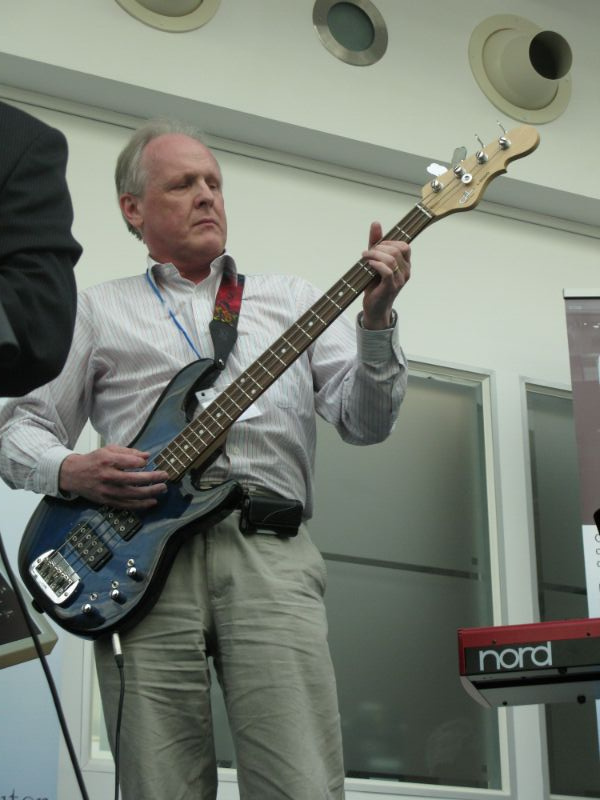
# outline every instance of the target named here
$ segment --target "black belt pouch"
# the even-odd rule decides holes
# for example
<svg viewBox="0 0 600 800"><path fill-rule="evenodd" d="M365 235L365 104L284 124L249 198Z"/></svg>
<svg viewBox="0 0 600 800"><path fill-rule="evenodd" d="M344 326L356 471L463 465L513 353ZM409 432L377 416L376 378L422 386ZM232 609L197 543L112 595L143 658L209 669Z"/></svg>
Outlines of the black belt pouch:
<svg viewBox="0 0 600 800"><path fill-rule="evenodd" d="M268 530L280 536L289 537L296 536L300 525L302 521L303 507L299 501L265 495L246 493L243 499L239 526L242 533L247 534L255 533L260 530Z"/></svg>

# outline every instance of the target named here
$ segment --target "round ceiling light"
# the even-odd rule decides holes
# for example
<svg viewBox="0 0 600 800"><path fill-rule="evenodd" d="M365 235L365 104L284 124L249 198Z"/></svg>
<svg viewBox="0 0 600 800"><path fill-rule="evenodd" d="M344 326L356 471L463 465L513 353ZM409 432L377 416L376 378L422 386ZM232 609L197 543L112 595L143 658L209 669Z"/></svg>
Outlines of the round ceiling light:
<svg viewBox="0 0 600 800"><path fill-rule="evenodd" d="M513 118L530 123L542 123L550 121L562 114L569 102L571 91L571 81L568 74L572 64L572 53L569 44L560 34L543 29L526 19L512 15L498 15L485 20L473 31L469 44L469 58L472 71L481 89L496 107Z"/></svg>
<svg viewBox="0 0 600 800"><path fill-rule="evenodd" d="M136 19L149 26L168 32L186 32L200 27L207 23L215 14L220 4L220 0L115 0L119 5Z"/></svg>
<svg viewBox="0 0 600 800"><path fill-rule="evenodd" d="M379 61L386 51L388 40L387 29L383 17L370 0L348 0L344 2L337 0L316 0L313 9L313 25L322 43L328 51L343 62L358 66L367 66Z"/></svg>

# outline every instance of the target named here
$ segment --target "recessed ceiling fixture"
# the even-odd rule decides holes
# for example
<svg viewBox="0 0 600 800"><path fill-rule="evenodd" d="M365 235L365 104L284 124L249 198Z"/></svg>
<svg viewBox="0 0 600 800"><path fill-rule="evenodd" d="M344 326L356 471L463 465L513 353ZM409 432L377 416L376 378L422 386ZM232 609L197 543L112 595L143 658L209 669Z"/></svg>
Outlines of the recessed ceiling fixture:
<svg viewBox="0 0 600 800"><path fill-rule="evenodd" d="M313 24L322 43L328 51L343 62L358 66L368 66L380 60L387 48L388 38L387 29L383 17L370 0L348 0L344 2L337 0L316 0L313 9Z"/></svg>
<svg viewBox="0 0 600 800"><path fill-rule="evenodd" d="M119 5L135 18L149 26L168 32L186 32L200 27L208 22L214 16L220 4L220 0L115 0Z"/></svg>
<svg viewBox="0 0 600 800"><path fill-rule="evenodd" d="M513 118L527 122L540 123L551 121L563 113L569 102L571 91L571 80L568 74L572 64L572 51L567 41L558 33L543 29L526 19L512 15L498 15L485 20L473 31L469 45L469 59L473 73L481 89L496 107Z"/></svg>

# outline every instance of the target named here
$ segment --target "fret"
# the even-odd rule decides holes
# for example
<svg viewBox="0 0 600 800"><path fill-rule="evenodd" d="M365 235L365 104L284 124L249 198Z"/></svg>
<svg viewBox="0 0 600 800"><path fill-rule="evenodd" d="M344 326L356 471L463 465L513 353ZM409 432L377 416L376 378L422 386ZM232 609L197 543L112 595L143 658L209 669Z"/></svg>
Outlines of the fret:
<svg viewBox="0 0 600 800"><path fill-rule="evenodd" d="M324 319L322 319L320 315L314 310L310 311L314 317L325 327L326 323ZM314 323L312 320L308 323L311 327Z"/></svg>
<svg viewBox="0 0 600 800"><path fill-rule="evenodd" d="M289 358L288 353L288 347L287 347L282 344L281 343L280 350L281 354L284 359ZM291 363L291 362L292 361L288 362Z"/></svg>
<svg viewBox="0 0 600 800"><path fill-rule="evenodd" d="M199 417L192 421L186 430L190 429L197 426L200 422L201 428L197 437L200 441L203 447L207 447L211 445L214 440L215 436L209 428L209 426L204 418L207 412L203 410ZM202 448L198 448L199 451Z"/></svg>
<svg viewBox="0 0 600 800"><path fill-rule="evenodd" d="M429 220L433 219L433 215L423 206L417 203L416 208L424 214Z"/></svg>
<svg viewBox="0 0 600 800"><path fill-rule="evenodd" d="M290 341L284 336L281 336L282 340L296 353L298 354L302 351L298 351Z"/></svg>
<svg viewBox="0 0 600 800"><path fill-rule="evenodd" d="M188 426L180 435L186 442L186 446L193 447L194 443L188 439L186 434L194 436L196 440L199 440L202 445L206 444L202 438L202 433L205 433L201 428L198 432L193 426Z"/></svg>
<svg viewBox="0 0 600 800"><path fill-rule="evenodd" d="M189 454L189 452L191 445L185 436L182 436L184 442L185 442L182 448L186 455L187 457Z"/></svg>
<svg viewBox="0 0 600 800"><path fill-rule="evenodd" d="M229 400L235 405L238 410L243 411L243 407L239 405L236 401L231 395L230 393L227 395ZM228 391L231 392L231 389ZM236 387L231 387L234 388Z"/></svg>
<svg viewBox="0 0 600 800"><path fill-rule="evenodd" d="M219 414L217 414L217 419L222 414L229 418L227 419L233 420L233 418L221 404L220 405L217 398L211 405L215 405L219 410Z"/></svg>
<svg viewBox="0 0 600 800"><path fill-rule="evenodd" d="M185 430L196 430L197 437L202 443L204 445L210 444L213 435L209 428L208 421L204 418L207 416L205 408L200 413ZM204 441L206 437L208 441Z"/></svg>
<svg viewBox="0 0 600 800"><path fill-rule="evenodd" d="M184 462L179 459L175 453L174 454L172 450L170 450L167 458L168 462L171 466L173 466L175 462L179 462L180 465L184 465Z"/></svg>
<svg viewBox="0 0 600 800"><path fill-rule="evenodd" d="M247 376L261 391L262 393L263 389L263 388L259 381L256 379L251 375L249 370L247 372ZM251 396L256 394L256 390L257 389L253 388L250 391ZM256 365L256 361L255 363L250 369L251 369Z"/></svg>
<svg viewBox="0 0 600 800"><path fill-rule="evenodd" d="M342 279L343 283L347 286L350 291L354 293L355 297L359 293L357 289L353 288L355 287L353 286L344 279Z"/></svg>
<svg viewBox="0 0 600 800"><path fill-rule="evenodd" d="M306 331L297 323L293 325L300 330L300 332L304 334L307 338L311 340L311 342L313 341L313 337ZM313 323L308 323L311 324Z"/></svg>
<svg viewBox="0 0 600 800"><path fill-rule="evenodd" d="M241 385L239 385L238 388L246 397L247 399L251 401L252 399L250 395L245 391ZM244 383L245 379L240 379L242 380L238 380L238 384Z"/></svg>
<svg viewBox="0 0 600 800"><path fill-rule="evenodd" d="M177 438L170 443L168 450L168 454L169 462L172 463L175 461L180 461L178 462L183 463L177 453L178 448Z"/></svg>
<svg viewBox="0 0 600 800"><path fill-rule="evenodd" d="M254 363L259 366L274 380L276 376L271 373L264 364L262 364L260 360L258 360Z"/></svg>
<svg viewBox="0 0 600 800"><path fill-rule="evenodd" d="M282 364L285 366L288 366L287 362L271 349L269 351L273 356L275 358Z"/></svg>
<svg viewBox="0 0 600 800"><path fill-rule="evenodd" d="M169 475L168 480L177 481L184 473L184 471L175 470L167 464L162 465L158 465L160 469L165 471Z"/></svg>
<svg viewBox="0 0 600 800"><path fill-rule="evenodd" d="M205 409L203 413L209 417L212 422L213 422L220 428L221 432L226 429L221 424L217 418L218 415L214 416L210 413L209 409L210 407L206 409Z"/></svg>
<svg viewBox="0 0 600 800"><path fill-rule="evenodd" d="M185 430L195 435L197 439L199 439L202 445L206 445L202 436L208 434L210 437L210 432L205 428L201 422L201 417L199 417L191 423ZM200 422L201 427L197 430L196 429Z"/></svg>
<svg viewBox="0 0 600 800"><path fill-rule="evenodd" d="M343 307L338 305L334 300L328 297L329 301L338 309L341 311L343 310Z"/></svg>
<svg viewBox="0 0 600 800"><path fill-rule="evenodd" d="M342 288L336 292L336 296L341 299L343 300L346 294L344 289Z"/></svg>

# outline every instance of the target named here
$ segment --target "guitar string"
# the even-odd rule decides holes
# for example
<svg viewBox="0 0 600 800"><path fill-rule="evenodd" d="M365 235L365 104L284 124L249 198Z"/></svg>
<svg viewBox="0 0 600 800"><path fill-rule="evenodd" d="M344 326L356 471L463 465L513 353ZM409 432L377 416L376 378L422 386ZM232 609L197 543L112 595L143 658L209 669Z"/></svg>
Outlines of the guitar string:
<svg viewBox="0 0 600 800"><path fill-rule="evenodd" d="M156 456L155 463L159 468L164 459L166 463L163 468L178 479L184 473L173 468L170 457L174 457L186 471L197 458L197 453L191 459L187 451L190 446L189 436L198 439L204 448L211 447L230 425L221 426L219 419L222 413L232 422L285 371L358 296L377 275L362 258L319 300L252 364L242 375L179 434ZM382 238L388 240L411 241L438 217L429 211L427 201L431 198L438 200L440 195L431 192ZM98 509L95 516L100 515L101 519L98 527L92 526L105 547L110 547L119 534ZM71 534L55 552L59 552L63 547L70 546L77 562L89 570L93 570L73 544ZM457 183L447 188L444 196L456 194L465 190L463 184ZM249 393L240 385L249 380L256 388ZM99 531L103 524L111 531L107 538L106 531ZM288 346L293 351L291 359L287 357ZM262 382L265 373L269 377L265 386ZM181 450L181 456L174 455L173 450ZM204 441L202 434L208 434L209 442ZM181 438L186 443L182 446L178 443Z"/></svg>
<svg viewBox="0 0 600 800"><path fill-rule="evenodd" d="M376 272L367 267L365 261L359 261L352 270L341 279L260 357L234 384L222 393L180 436L186 443L183 449L187 450L188 434L198 437L203 445L202 433L206 433L213 440L223 432L227 426L221 426L220 421L222 412L229 420L234 420L244 409L247 400L252 401L277 378L358 295L375 276ZM383 238L412 240L416 234L432 221L432 217L417 206L413 211ZM164 454L169 464L169 455L185 467L190 460L186 451L182 458L172 451L180 447L177 439L165 449ZM408 228L416 222L410 219L411 215L417 218L417 232L410 235L401 225ZM248 380L257 387L258 391L251 390L251 396L241 385ZM267 386L262 384L263 372L268 376ZM289 346L293 351L292 358L288 354ZM193 429L199 426L200 431ZM361 279L361 270L364 275Z"/></svg>
<svg viewBox="0 0 600 800"><path fill-rule="evenodd" d="M369 269L364 262L358 262L353 269L342 278L319 302L308 311L303 320L296 323L247 370L247 377L257 385L260 393L272 384L269 380L264 387L261 382L264 372L274 381L310 344L355 298L369 283L375 276L375 272ZM233 421L243 408L246 401L241 395L246 393L235 382L231 391L239 391L240 406L227 390L214 403L218 410L216 415L217 419L221 411ZM421 224L413 235L399 227L405 220L395 227L396 235L388 233L384 238L391 239L411 240L431 222L440 217L432 215L428 220L421 220ZM215 442L223 429L211 412L209 416L212 422L217 422L218 428L216 434L210 429L210 425L203 423L201 433L207 431ZM462 184L455 184L445 191L445 195L468 191ZM304 324L315 325L315 318L318 323L313 337L303 328ZM286 350L279 350L280 347L286 348L292 346L295 354L289 361L285 356ZM194 430L184 429L183 437L187 444L186 435L197 435ZM113 529L113 533L107 539L100 539L109 543L119 534ZM232 403L236 407L231 409L231 414L228 413L224 403ZM110 526L109 522L100 514L104 526ZM339 300L339 304L330 296L335 293ZM422 211L426 207L417 205L414 209ZM261 370L255 377L251 374L253 370ZM472 207L472 202L462 210L467 210ZM405 221L408 228L408 220L409 214ZM277 351L281 352L284 357L280 357ZM487 185L488 180L478 193ZM202 437L198 436L204 445ZM180 462L185 465L185 460ZM81 556L77 556L81 562ZM495 153L492 158L499 154ZM348 290L350 295L346 296Z"/></svg>
<svg viewBox="0 0 600 800"><path fill-rule="evenodd" d="M231 423L281 374L366 287L376 274L366 266L365 261L360 261L341 279L287 331L249 367L246 372L217 398L157 456L161 465L177 479L199 457L196 452L190 459L190 436L199 440L202 447L209 447L228 429L229 423L222 425L220 421L223 413ZM407 216L382 238L410 241L436 218L424 204L417 204ZM445 195L465 192L462 183L455 183L446 189ZM248 380L255 388L248 394L241 384ZM294 352L291 358L281 358L280 353L286 355L288 345ZM358 281L358 289L354 284L363 269L366 279ZM431 190L426 198L438 199L439 195ZM416 229L413 234L404 229L416 224ZM268 377L265 386L262 382L264 372ZM332 298L333 294L340 300L340 305ZM349 298L345 296L347 288L351 293ZM315 335L309 334L307 328L311 328ZM203 435L208 435L208 443L203 439ZM299 341L298 332L301 338L309 341Z"/></svg>
<svg viewBox="0 0 600 800"><path fill-rule="evenodd" d="M194 461L187 454L188 434L198 437L203 445L207 446L201 435L206 432L213 441L227 429L228 425L223 426L220 421L223 413L230 421L235 421L249 401L253 402L323 331L364 289L377 274L361 259L318 301L269 348L227 389L192 422L159 456L164 455L169 466L173 469L173 461L178 462L185 468ZM433 220L433 216L424 211L421 206L416 207L383 238L410 241ZM257 389L251 390L250 396L241 385L249 380ZM178 440L180 436L185 442L182 453L175 452L181 447ZM289 358L288 347L293 351ZM268 381L263 385L265 374ZM201 427L197 432L194 427ZM412 227L415 232L409 233Z"/></svg>
<svg viewBox="0 0 600 800"><path fill-rule="evenodd" d="M162 467L175 477L179 477L198 457L192 439L198 440L203 447L210 447L227 429L230 423L220 424L223 414L231 423L283 372L362 291L377 274L361 260L268 349L243 374L176 437L155 459L158 466ZM412 240L434 217L418 205L383 238L390 239ZM251 388L247 392L245 385L248 381ZM293 351L289 357L289 347Z"/></svg>
<svg viewBox="0 0 600 800"><path fill-rule="evenodd" d="M377 274L362 259L330 289L328 293L315 304L234 383L233 392L237 389L252 401L270 385L355 298ZM244 398L226 391L202 413L203 420L187 426L155 459L155 463L160 467L160 457L167 451L167 457L175 457L185 470L194 462L186 452L190 445L190 437L198 438L204 447L209 447L228 426L221 425L220 418L222 413L231 421L243 411ZM102 511L98 510L87 522L88 529L83 535L94 535L103 547L110 548L119 535ZM408 233L412 225L421 230L429 220L423 221L423 214L416 206L385 238L413 239L415 235ZM70 547L72 558L71 568L93 570L88 560L89 553L80 551L74 541L78 537L72 531L57 551L62 554ZM294 358L289 360L280 358L276 353L287 342L293 351ZM248 379L255 388L250 396L237 384ZM210 441L205 441L201 436L205 430ZM314 325L314 335L309 334L307 329ZM178 443L182 438L185 443L183 447ZM264 374L270 379L264 384ZM332 295L336 296L340 303L332 299ZM181 451L179 455L173 453L175 449ZM174 470L175 475L179 475L179 470ZM235 400L238 396L242 405Z"/></svg>

